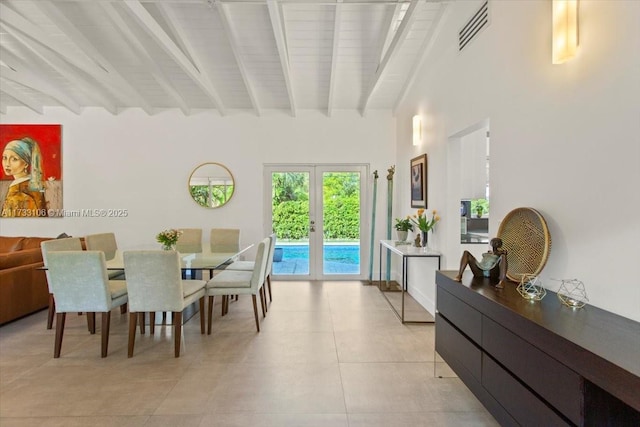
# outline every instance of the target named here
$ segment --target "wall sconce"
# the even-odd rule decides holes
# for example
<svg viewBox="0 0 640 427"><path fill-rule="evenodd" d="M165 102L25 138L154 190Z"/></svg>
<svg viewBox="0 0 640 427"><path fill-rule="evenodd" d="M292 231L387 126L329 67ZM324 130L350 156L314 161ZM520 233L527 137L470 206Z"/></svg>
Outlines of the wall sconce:
<svg viewBox="0 0 640 427"><path fill-rule="evenodd" d="M552 64L561 64L574 57L576 53L578 44L578 0L553 0L552 3Z"/></svg>
<svg viewBox="0 0 640 427"><path fill-rule="evenodd" d="M415 115L412 119L413 137L413 145L415 146L419 145L422 139L422 129L421 120L419 115Z"/></svg>

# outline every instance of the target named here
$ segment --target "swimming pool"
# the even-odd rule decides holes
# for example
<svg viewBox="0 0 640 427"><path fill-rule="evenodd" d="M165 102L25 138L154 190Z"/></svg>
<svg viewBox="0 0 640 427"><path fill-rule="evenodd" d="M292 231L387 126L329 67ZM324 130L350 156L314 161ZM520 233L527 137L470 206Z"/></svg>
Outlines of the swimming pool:
<svg viewBox="0 0 640 427"><path fill-rule="evenodd" d="M360 245L356 244L346 245L324 245L323 268L323 274L360 274ZM274 259L273 268L273 275L299 275L309 274L309 249L308 245L277 245L276 248L282 248L282 258L280 262Z"/></svg>

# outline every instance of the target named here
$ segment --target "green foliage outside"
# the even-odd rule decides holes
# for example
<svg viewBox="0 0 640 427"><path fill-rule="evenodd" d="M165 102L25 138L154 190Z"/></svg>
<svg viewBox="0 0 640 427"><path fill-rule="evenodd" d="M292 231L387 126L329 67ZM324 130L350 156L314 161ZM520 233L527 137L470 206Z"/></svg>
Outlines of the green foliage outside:
<svg viewBox="0 0 640 427"><path fill-rule="evenodd" d="M308 174L299 172L273 173L272 200L273 229L279 239L304 240L309 239L309 202L308 198L309 190ZM350 240L359 239L359 191L360 183L358 174L334 172L325 174L323 178L324 216L324 238Z"/></svg>
<svg viewBox="0 0 640 427"><path fill-rule="evenodd" d="M190 191L193 198L199 205L209 207L215 207L223 205L231 196L234 190L233 186L214 185L210 187L206 185L190 185ZM211 202L209 202L209 191L211 191Z"/></svg>
<svg viewBox="0 0 640 427"><path fill-rule="evenodd" d="M476 214L480 213L480 215L484 214L485 213L489 214L489 201L486 199L473 199L475 200L471 200L471 213Z"/></svg>

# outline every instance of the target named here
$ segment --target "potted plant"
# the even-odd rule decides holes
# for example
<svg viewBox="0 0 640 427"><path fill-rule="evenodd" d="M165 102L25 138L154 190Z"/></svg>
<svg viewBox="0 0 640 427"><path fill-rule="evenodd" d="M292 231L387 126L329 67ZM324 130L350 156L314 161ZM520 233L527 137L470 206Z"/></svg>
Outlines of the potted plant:
<svg viewBox="0 0 640 427"><path fill-rule="evenodd" d="M477 204L475 208L475 213L476 211L477 218L481 218L484 213L484 209L483 205L479 204Z"/></svg>
<svg viewBox="0 0 640 427"><path fill-rule="evenodd" d="M397 235L399 241L405 242L407 239L408 231L413 231L413 225L408 216L405 218L396 218L396 222L395 227Z"/></svg>

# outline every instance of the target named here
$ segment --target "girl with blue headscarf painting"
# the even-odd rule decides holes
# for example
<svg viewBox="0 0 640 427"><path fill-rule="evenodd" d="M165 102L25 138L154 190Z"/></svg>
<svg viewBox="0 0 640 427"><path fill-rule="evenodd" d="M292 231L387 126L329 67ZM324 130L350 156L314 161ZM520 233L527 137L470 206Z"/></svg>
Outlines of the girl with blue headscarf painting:
<svg viewBox="0 0 640 427"><path fill-rule="evenodd" d="M13 180L10 185L2 207L0 217L39 217L48 216L46 203L44 195L44 189L41 153L37 142L27 136L20 139L11 141L5 146L2 155L2 166L4 174L13 176Z"/></svg>

